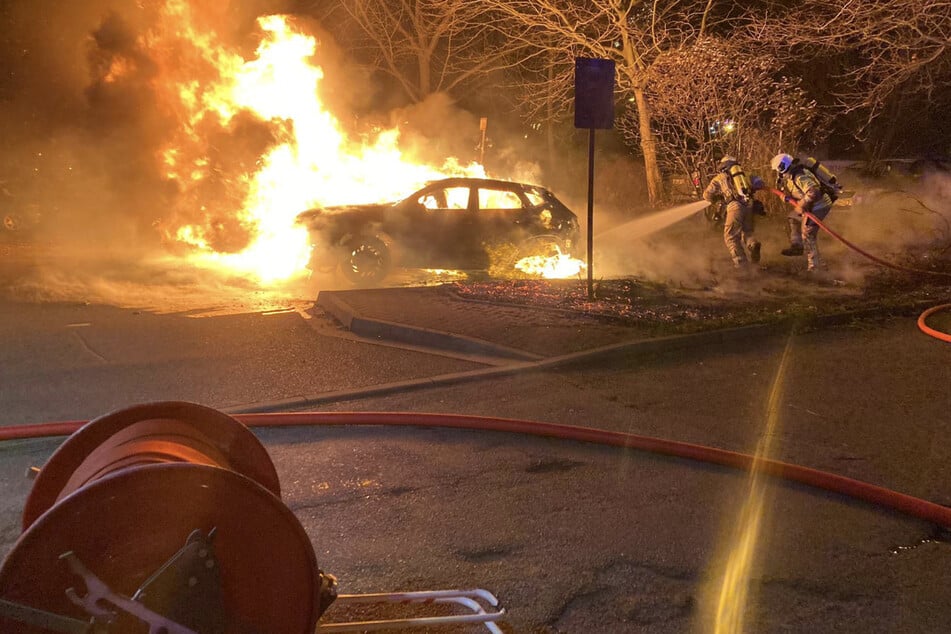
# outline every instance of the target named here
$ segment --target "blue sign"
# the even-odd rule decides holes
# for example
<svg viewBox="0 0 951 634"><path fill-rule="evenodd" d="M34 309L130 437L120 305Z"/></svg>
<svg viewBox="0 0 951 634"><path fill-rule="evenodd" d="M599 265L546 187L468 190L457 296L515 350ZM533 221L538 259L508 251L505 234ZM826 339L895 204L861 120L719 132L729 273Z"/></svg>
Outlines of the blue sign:
<svg viewBox="0 0 951 634"><path fill-rule="evenodd" d="M613 60L590 58L575 58L575 127L591 129L612 129L614 125L614 106L615 64Z"/></svg>

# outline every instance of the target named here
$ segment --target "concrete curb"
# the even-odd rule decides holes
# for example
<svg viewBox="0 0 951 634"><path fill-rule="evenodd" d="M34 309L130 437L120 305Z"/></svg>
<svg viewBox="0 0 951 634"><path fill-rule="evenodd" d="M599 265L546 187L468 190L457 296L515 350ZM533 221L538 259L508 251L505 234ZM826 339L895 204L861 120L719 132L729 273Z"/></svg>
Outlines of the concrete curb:
<svg viewBox="0 0 951 634"><path fill-rule="evenodd" d="M936 300L920 300L909 304L884 308L879 307L826 315L798 316L770 323L625 342L533 361L520 361L509 365L382 384L349 390L343 390L283 400L249 404L222 410L231 414L275 412L419 390L517 374L585 365L592 362L615 359L634 354L646 354L679 350L687 348L776 336L803 328L841 325L859 319L911 315L933 305Z"/></svg>
<svg viewBox="0 0 951 634"><path fill-rule="evenodd" d="M359 316L356 312L337 292L319 292L316 304L340 322L353 333L360 336L375 339L381 339L406 344L453 351L468 354L517 361L536 361L544 358L540 355L496 344L472 337Z"/></svg>

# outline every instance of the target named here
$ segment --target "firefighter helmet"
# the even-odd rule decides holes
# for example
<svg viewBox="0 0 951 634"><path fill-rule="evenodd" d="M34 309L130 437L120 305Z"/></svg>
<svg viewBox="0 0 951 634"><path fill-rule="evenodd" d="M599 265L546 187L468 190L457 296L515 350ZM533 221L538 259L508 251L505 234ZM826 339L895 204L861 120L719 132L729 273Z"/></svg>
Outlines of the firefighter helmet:
<svg viewBox="0 0 951 634"><path fill-rule="evenodd" d="M718 171L725 172L733 165L737 163L737 160L733 157L728 155L724 155L720 160L718 164Z"/></svg>
<svg viewBox="0 0 951 634"><path fill-rule="evenodd" d="M782 153L775 155L771 161L771 168L781 174L782 174L788 171L793 162L793 157L787 154Z"/></svg>

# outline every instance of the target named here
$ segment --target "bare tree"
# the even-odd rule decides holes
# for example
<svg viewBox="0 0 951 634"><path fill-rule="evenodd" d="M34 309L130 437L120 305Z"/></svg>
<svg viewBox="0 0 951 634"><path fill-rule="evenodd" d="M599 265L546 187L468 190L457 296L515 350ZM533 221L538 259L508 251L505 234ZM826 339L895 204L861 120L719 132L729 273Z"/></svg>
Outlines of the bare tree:
<svg viewBox="0 0 951 634"><path fill-rule="evenodd" d="M615 60L618 71L618 94L633 101L636 107L639 145L645 161L649 197L652 203L662 199L663 187L655 136L652 127L652 107L647 95L651 68L662 53L689 45L708 32L725 29L734 7L734 3L720 2L721 7L713 0L683 0L676 2L621 0L481 0L483 5L492 9L498 17L491 22L522 55L520 60L525 70L548 65L549 73L536 72L527 86L536 116L555 113L563 114L571 111L573 61L574 57L592 57Z"/></svg>
<svg viewBox="0 0 951 634"><path fill-rule="evenodd" d="M646 97L652 113L654 130L661 163L668 173L681 173L689 177L697 170L702 175L710 171L717 159L726 154L736 155L748 168L766 169L769 159L784 141L797 147L809 144L823 129L823 118L815 102L807 97L798 80L781 74L782 62L768 52L758 52L733 39L704 37L691 46L662 53L656 58L648 74ZM640 129L624 116L620 128L625 137L636 141Z"/></svg>
<svg viewBox="0 0 951 634"><path fill-rule="evenodd" d="M364 40L363 45L373 67L392 77L401 87L407 98L418 103L434 92L452 93L460 84L505 65L503 47L492 39L493 33L484 20L486 9L480 2L464 0L344 0L343 7L362 33Z"/></svg>
<svg viewBox="0 0 951 634"><path fill-rule="evenodd" d="M752 33L758 33L757 42L763 46L784 46L796 59L825 64L834 55L843 68L835 73L840 83L835 92L846 112L865 112L868 124L886 110L892 97L928 96L951 85L951 2L943 0L809 0L795 5L780 4Z"/></svg>

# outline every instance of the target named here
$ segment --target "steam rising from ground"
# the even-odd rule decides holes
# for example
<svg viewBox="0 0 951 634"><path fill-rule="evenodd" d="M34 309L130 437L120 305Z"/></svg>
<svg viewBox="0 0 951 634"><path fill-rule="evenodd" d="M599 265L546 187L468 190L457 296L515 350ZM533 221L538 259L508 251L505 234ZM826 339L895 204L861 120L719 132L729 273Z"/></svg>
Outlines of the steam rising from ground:
<svg viewBox="0 0 951 634"><path fill-rule="evenodd" d="M0 287L5 299L23 302L59 302L107 305L159 313L186 313L197 316L289 309L302 309L313 304L314 290L308 281L266 288L242 278L211 275L206 271L172 262L163 256L144 256L140 253L109 253L80 249L52 248L48 245L0 245L4 263L0 270Z"/></svg>
<svg viewBox="0 0 951 634"><path fill-rule="evenodd" d="M711 226L700 211L704 203L694 203L628 220L620 215L595 211L595 277L633 276L690 288L717 288L734 296L757 295L783 285L797 286L806 263L803 257L785 258L778 252L788 244L784 209L772 202L770 217L755 219L755 235L763 244L763 270L758 275L738 277L733 269L720 229ZM931 173L916 179L909 177L868 179L846 172L842 175L848 191L855 191L851 206L835 206L825 221L828 226L858 246L881 258L900 264L948 256L951 245L951 173ZM859 290L870 273L880 270L879 266L847 248L827 233L820 231L819 242L828 277Z"/></svg>

